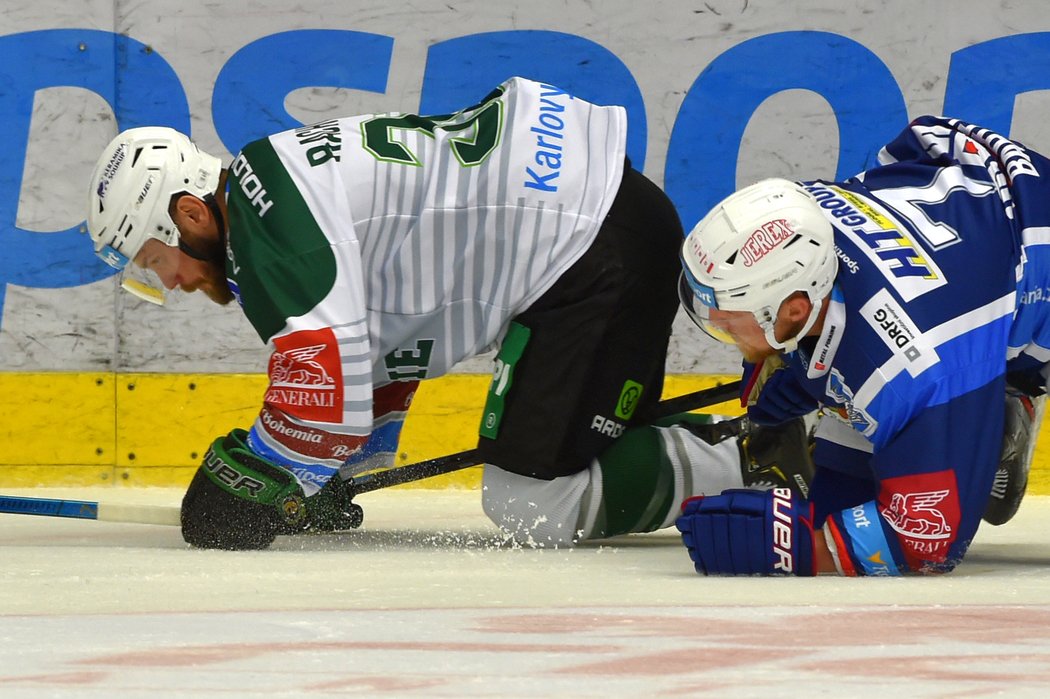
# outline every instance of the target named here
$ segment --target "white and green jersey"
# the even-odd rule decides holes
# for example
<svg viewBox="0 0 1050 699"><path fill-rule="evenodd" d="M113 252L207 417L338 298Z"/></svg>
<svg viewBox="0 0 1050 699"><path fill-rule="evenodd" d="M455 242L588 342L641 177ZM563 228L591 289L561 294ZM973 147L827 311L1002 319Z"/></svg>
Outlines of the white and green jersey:
<svg viewBox="0 0 1050 699"><path fill-rule="evenodd" d="M299 476L322 482L382 423L387 407L374 409L373 392L392 383L432 378L498 342L510 321L543 294L589 247L612 203L623 174L627 115L621 107L597 107L550 86L514 77L478 105L449 116L390 114L348 117L281 133L247 145L230 167L227 275L246 315L262 339L273 348L265 405L252 431L253 443L286 464L316 464Z"/></svg>

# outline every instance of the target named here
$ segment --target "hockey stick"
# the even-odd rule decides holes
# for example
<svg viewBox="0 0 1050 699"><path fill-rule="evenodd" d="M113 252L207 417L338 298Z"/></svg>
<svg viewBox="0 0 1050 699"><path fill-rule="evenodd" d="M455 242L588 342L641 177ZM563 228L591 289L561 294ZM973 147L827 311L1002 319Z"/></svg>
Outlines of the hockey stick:
<svg viewBox="0 0 1050 699"><path fill-rule="evenodd" d="M130 505L89 501L6 496L0 496L0 514L19 514L131 523L158 524L180 526L180 507L153 505ZM391 486L413 482L457 471L481 463L477 450L472 449L396 468L365 474L347 482L351 497ZM733 399L739 395L741 380L701 390L659 402L649 415L640 416L640 423L650 422L688 411L711 406Z"/></svg>
<svg viewBox="0 0 1050 699"><path fill-rule="evenodd" d="M87 501L8 496L0 496L0 513L34 515L132 523L171 525L178 526L180 522L180 508L167 506L135 505Z"/></svg>
<svg viewBox="0 0 1050 699"><path fill-rule="evenodd" d="M413 482L456 471L482 463L476 449L464 451L405 466L361 475L348 481L351 497L391 486ZM741 379L731 382L660 401L648 415L639 416L639 424L645 424L681 413L719 404L738 397L741 389Z"/></svg>

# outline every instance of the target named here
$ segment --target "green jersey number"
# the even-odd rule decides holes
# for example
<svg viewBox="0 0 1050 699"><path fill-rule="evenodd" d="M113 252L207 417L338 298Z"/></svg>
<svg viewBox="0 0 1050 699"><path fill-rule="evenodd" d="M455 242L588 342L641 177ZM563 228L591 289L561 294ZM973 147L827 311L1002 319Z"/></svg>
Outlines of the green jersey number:
<svg viewBox="0 0 1050 699"><path fill-rule="evenodd" d="M407 114L392 116L379 116L362 122L363 147L379 160L417 166L422 164L419 158L411 149L398 139L398 135L406 131L419 131L431 138L438 129L451 133L463 134L449 139L448 143L459 163L465 167L475 166L483 162L497 147L501 138L504 119L504 104L499 98L504 91L498 89L478 105L450 115L426 116Z"/></svg>

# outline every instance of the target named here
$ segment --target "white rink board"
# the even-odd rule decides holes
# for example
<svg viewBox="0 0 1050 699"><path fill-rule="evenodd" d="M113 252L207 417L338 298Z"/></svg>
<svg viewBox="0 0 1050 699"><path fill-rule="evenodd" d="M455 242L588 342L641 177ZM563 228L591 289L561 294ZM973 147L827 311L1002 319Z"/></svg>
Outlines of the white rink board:
<svg viewBox="0 0 1050 699"><path fill-rule="evenodd" d="M221 116L231 123L263 121L269 109L251 109L239 119L225 77L266 86L268 70L230 61L246 47L296 31L331 31L378 37L385 52L372 69L383 85L367 89L330 87L322 67L296 78L302 86L272 98L271 108L307 123L342 114L418 110L427 94L439 94L462 75L442 74L434 59L449 42L476 37L499 59L499 33L546 32L556 45L517 53L507 65L538 61L537 73L584 74L596 56L621 70L612 87L628 85L640 99L630 126L645 152L644 172L661 185L681 158L694 170L721 166L740 185L768 175L810 179L835 175L841 127L860 117L860 132L902 129L908 118L943 111L946 101L967 91L967 75L952 73L952 61L968 48L1004 39L1003 62L1023 55L1026 61L985 74L978 93L999 90L991 106L1010 112L1002 130L1038 149L1050 150L1043 51L1009 41L1050 30L1050 15L1041 2L859 0L848 7L834 0L712 0L705 2L610 0L598 3L539 0L532 2L413 0L402 2L311 0L292 4L279 0L186 1L175 5L157 0L70 3L65 0L41 0L5 6L2 41L6 68L0 68L0 124L9 135L10 172L0 167L0 200L18 204L0 208L0 240L6 251L0 271L0 371L129 371L210 373L263 371L267 354L240 313L188 297L164 312L117 293L112 276L83 282L68 270L72 262L32 256L33 245L66 239L45 234L76 229L84 218L85 184L97 154L117 130L115 108L97 92L115 78L122 117L186 114L186 124L201 146L231 159L215 121ZM727 118L741 128L738 150L686 157L672 139L694 86L711 66L757 44L804 33L833 35L832 46L867 59L872 75L824 58L806 66L809 87L782 90L757 104L736 105ZM130 39L129 58L163 63L172 83L156 96L104 65L86 78L97 90L62 84L79 60L111 47L114 37ZM668 364L672 373L733 374L738 366L732 351L701 340L698 331L680 321ZM745 84L758 70L773 71L793 54L790 43L781 56L772 47L761 64L742 59L717 91ZM10 52L52 45L40 37L51 37L70 71L31 57L23 67ZM890 126L874 115L866 122L857 114L884 100L902 105ZM34 90L21 83L38 68L53 82ZM462 371L488 373L488 359L464 363ZM343 79L364 79L372 74L362 65ZM695 137L702 140L707 123L689 123ZM287 52L281 61L302 60L301 52ZM888 93L880 92L873 74L885 79ZM871 85L873 96L848 96ZM581 44L596 52L582 57L575 52ZM683 214L687 229L699 216ZM31 107L31 119L14 116Z"/></svg>
<svg viewBox="0 0 1050 699"><path fill-rule="evenodd" d="M507 547L483 514L475 491L380 491L361 496L367 523L360 531L336 535L280 539L270 551L234 553L189 550L175 528L0 515L0 692L4 697L303 696L475 696L498 697L780 696L1042 697L1050 683L1050 545L1044 538L1050 519L1050 497L1028 497L1013 523L980 531L965 562L949 576L899 579L703 578L695 575L676 534L665 531L550 552ZM86 491L22 491L9 494L88 499L119 496L129 502L177 504L178 491L98 489Z"/></svg>

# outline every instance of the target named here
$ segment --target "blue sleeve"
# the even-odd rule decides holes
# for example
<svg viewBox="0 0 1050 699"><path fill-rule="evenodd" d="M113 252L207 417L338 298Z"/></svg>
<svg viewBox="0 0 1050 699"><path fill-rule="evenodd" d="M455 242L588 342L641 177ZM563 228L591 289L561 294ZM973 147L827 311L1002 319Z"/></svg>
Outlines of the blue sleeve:
<svg viewBox="0 0 1050 699"><path fill-rule="evenodd" d="M367 442L347 459L344 466L349 467L352 472L359 473L377 468L387 468L393 466L400 435L404 422L402 418L385 423L372 432Z"/></svg>
<svg viewBox="0 0 1050 699"><path fill-rule="evenodd" d="M1019 360L1027 367L1036 366L1040 367L1050 359L1050 314L1046 310L1050 300L1050 233L1026 231L1024 274L1018 286L1017 301L1018 309L1010 331L1009 345L1011 358Z"/></svg>
<svg viewBox="0 0 1050 699"><path fill-rule="evenodd" d="M341 469L344 478L376 469L393 467L402 429L410 406L419 383L417 380L392 382L375 388L373 395L373 409L374 417L373 430L368 439L360 448L347 456Z"/></svg>

